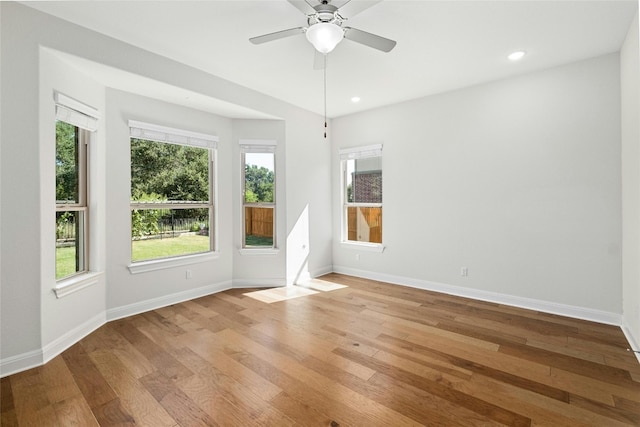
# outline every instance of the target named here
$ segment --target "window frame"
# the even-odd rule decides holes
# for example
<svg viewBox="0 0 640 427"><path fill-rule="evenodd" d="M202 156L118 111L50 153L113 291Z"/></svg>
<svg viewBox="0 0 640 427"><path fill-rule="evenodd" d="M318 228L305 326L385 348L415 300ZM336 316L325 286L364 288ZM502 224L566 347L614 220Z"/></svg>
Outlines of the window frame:
<svg viewBox="0 0 640 427"><path fill-rule="evenodd" d="M90 245L89 218L89 181L88 166L89 148L92 132L61 119L56 119L56 128L58 122L63 122L75 127L76 147L77 188L78 196L78 200L74 203L59 203L56 199L55 211L56 215L62 212L80 212L82 217L81 224L76 224L77 229L75 233L76 247L76 272L59 278L57 276L58 271L57 250L56 246L56 282L59 283L73 278L79 275L88 273L90 270L90 264L89 249ZM56 154L57 152L57 139L56 141Z"/></svg>
<svg viewBox="0 0 640 427"><path fill-rule="evenodd" d="M56 156L58 152L57 142L57 122L63 122L75 127L76 143L78 199L75 203L59 203L55 200L55 213L56 219L59 212L82 212L81 232L76 231L76 271L72 274L58 278L57 237L55 244L54 278L56 283L53 289L58 298L69 294L87 286L97 283L98 273L91 273L91 266L90 241L91 235L89 202L90 198L89 163L91 145L98 127L98 122L101 116L98 110L84 103L62 93L54 89L53 98L55 109L54 143ZM82 268L77 267L81 262ZM57 184L57 175L55 180Z"/></svg>
<svg viewBox="0 0 640 427"><path fill-rule="evenodd" d="M274 140L240 140L241 164L241 225L242 229L241 236L241 253L264 254L278 253L277 230L277 163L276 154L277 142ZM273 202L246 202L246 178L245 174L246 162L246 154L258 154L267 153L273 156ZM272 245L268 246L246 246L246 212L247 208L261 208L272 209Z"/></svg>
<svg viewBox="0 0 640 427"><path fill-rule="evenodd" d="M374 145L362 146L343 149L339 150L341 178L341 234L340 242L342 246L349 248L354 248L372 251L381 252L384 250L384 234L382 234L380 243L376 242L369 242L353 240L349 240L348 219L348 214L349 208L380 208L383 212L383 201L379 203L361 202L349 202L347 186L349 181L347 176L348 170L347 165L347 161L377 157L381 158L381 175L384 169L382 165L382 144L376 144Z"/></svg>
<svg viewBox="0 0 640 427"><path fill-rule="evenodd" d="M216 168L218 136L131 120L129 124L130 131L129 135L130 151L133 138L160 144L170 144L207 150L208 160L208 201L204 203L177 201L158 202L154 203L148 202L136 202L131 200L130 193L129 208L130 215L129 224L131 228L131 214L136 210L166 209L171 210L198 209L209 209L209 250L205 251L133 261L133 241L132 237L130 248L131 252L129 269L132 274L191 264L217 257L217 190Z"/></svg>

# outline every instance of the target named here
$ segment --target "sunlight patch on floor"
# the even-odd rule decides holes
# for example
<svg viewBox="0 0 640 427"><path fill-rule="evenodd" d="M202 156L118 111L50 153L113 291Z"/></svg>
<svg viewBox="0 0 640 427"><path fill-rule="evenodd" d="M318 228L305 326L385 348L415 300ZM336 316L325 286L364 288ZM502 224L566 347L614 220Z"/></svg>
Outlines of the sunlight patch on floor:
<svg viewBox="0 0 640 427"><path fill-rule="evenodd" d="M292 286L273 288L245 293L244 295L265 303L272 303L296 298L339 289L346 288L347 286L315 279L311 279L300 284Z"/></svg>
<svg viewBox="0 0 640 427"><path fill-rule="evenodd" d="M311 279L297 285L299 287L317 290L318 291L326 292L340 289L347 288L348 286L316 279Z"/></svg>

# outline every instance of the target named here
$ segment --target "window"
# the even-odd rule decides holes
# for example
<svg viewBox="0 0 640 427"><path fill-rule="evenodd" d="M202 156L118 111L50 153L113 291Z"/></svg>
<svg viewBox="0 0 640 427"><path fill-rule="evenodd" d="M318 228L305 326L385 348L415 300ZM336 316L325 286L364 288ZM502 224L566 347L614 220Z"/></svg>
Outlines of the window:
<svg viewBox="0 0 640 427"><path fill-rule="evenodd" d="M96 110L62 94L55 92L56 114L55 143L56 181L55 187L56 197L56 261L55 276L57 281L89 271L89 245L88 178L88 154L91 132L96 130L99 114Z"/></svg>
<svg viewBox="0 0 640 427"><path fill-rule="evenodd" d="M371 146L340 150L340 154L343 186L343 241L375 244L380 246L382 242L382 145Z"/></svg>
<svg viewBox="0 0 640 427"><path fill-rule="evenodd" d="M242 163L243 219L243 248L275 248L275 146L275 141L251 140L241 140Z"/></svg>
<svg viewBox="0 0 640 427"><path fill-rule="evenodd" d="M60 280L80 272L88 271L87 236L87 183L86 176L87 132L71 124L57 120L56 125L56 280Z"/></svg>
<svg viewBox="0 0 640 427"><path fill-rule="evenodd" d="M130 200L131 216L132 262L137 262L177 257L214 251L213 166L217 137L139 122L130 121L131 151L131 196Z"/></svg>

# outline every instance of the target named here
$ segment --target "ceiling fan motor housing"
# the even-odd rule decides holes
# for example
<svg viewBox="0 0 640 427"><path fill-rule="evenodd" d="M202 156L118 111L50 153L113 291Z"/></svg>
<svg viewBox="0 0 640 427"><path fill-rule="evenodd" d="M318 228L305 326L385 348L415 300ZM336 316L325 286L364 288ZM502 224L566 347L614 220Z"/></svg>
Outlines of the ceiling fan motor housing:
<svg viewBox="0 0 640 427"><path fill-rule="evenodd" d="M308 16L308 22L309 26L319 23L332 23L340 26L345 19L338 13L338 8L332 5L327 2L324 2L315 6L314 7L315 13Z"/></svg>

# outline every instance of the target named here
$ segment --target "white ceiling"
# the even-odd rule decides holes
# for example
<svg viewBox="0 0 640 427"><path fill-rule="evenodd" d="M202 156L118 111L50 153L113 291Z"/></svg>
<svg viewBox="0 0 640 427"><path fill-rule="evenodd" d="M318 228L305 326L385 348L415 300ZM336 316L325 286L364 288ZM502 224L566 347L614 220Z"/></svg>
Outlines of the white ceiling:
<svg viewBox="0 0 640 427"><path fill-rule="evenodd" d="M388 0L377 2L349 19L346 25L396 40L398 45L389 54L346 40L342 41L328 57L327 80L327 115L336 117L381 106L581 60L619 50L637 9L638 1L467 1ZM306 17L286 0L236 1L140 1L26 2L27 5L139 47L173 59L319 114L323 113L323 71L313 70L314 50L303 34L261 45L250 44L249 38L271 32L306 25ZM505 56L515 50L525 50L528 54L519 62L509 62ZM358 95L362 100L355 105L350 98Z"/></svg>

